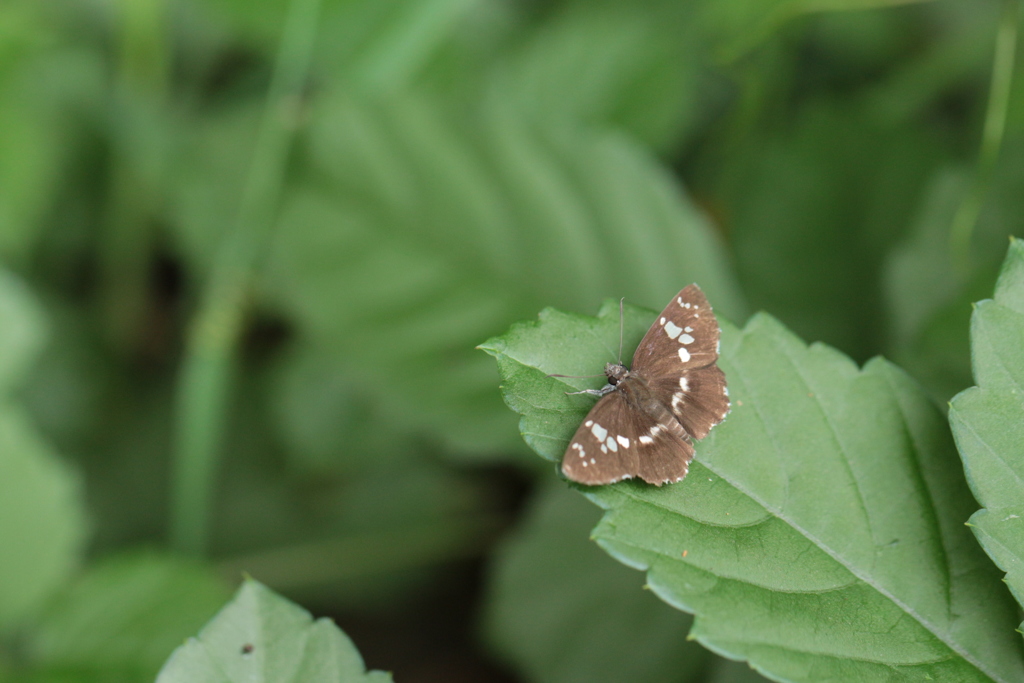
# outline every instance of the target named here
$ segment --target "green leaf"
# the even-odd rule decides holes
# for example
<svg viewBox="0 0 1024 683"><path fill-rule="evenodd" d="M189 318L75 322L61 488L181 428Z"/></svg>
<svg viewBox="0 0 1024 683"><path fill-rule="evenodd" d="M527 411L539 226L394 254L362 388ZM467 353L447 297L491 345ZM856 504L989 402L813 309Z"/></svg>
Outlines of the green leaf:
<svg viewBox="0 0 1024 683"><path fill-rule="evenodd" d="M58 458L37 433L22 410L9 402L0 400L0 544L3 560L0 564L0 630L11 625L37 609L68 577L78 562L86 534L85 512L78 475Z"/></svg>
<svg viewBox="0 0 1024 683"><path fill-rule="evenodd" d="M45 338L46 327L44 318L38 305L25 285L7 271L0 269L0 395L5 394L20 384L39 351Z"/></svg>
<svg viewBox="0 0 1024 683"><path fill-rule="evenodd" d="M265 295L296 317L304 333L322 348L331 348L360 391L377 399L396 425L432 434L462 452L503 452L518 443L493 388L496 378L492 365L472 350L474 342L500 331L506 321L526 314L544 300L573 307L594 305L605 295L625 296L632 301L659 303L695 279L727 310L741 316L744 308L722 250L705 217L688 202L667 172L639 148L620 137L533 129L498 105L461 122L416 97L397 97L371 104L339 99L321 104L312 126L309 148L321 186L294 192L286 205L269 266Z"/></svg>
<svg viewBox="0 0 1024 683"><path fill-rule="evenodd" d="M1013 238L992 299L978 302L971 320L972 365L977 385L958 394L950 404L949 419L971 488L982 508L971 517L970 526L985 550L1000 569L1006 572L1006 581L1019 603L1024 605L1024 461L1021 457L1021 445L1024 441L1024 356L1020 342L1024 335L1024 241Z"/></svg>
<svg viewBox="0 0 1024 683"><path fill-rule="evenodd" d="M351 85L386 90L407 86L459 27L466 15L481 4L480 0L426 0L415 2L403 0L324 0L318 45L318 61ZM208 0L203 8L232 22L240 33L264 43L271 43L278 38L288 5L287 0Z"/></svg>
<svg viewBox="0 0 1024 683"><path fill-rule="evenodd" d="M642 4L613 4L576 3L567 5L527 34L523 42L502 59L489 80L495 88L493 94L544 121L563 119L569 125L591 124L620 128L658 150L671 149L687 132L697 111L700 68L700 38L691 12L660 5L655 9Z"/></svg>
<svg viewBox="0 0 1024 683"><path fill-rule="evenodd" d="M877 280L882 261L912 215L917 200L942 149L942 140L918 125L890 126L863 115L841 98L821 98L800 104L790 115L794 123L780 128L766 125L747 133L751 140L737 140L715 191L729 216L729 229L739 271L754 308L770 311L802 337L824 341L862 360L882 350L884 300Z"/></svg>
<svg viewBox="0 0 1024 683"><path fill-rule="evenodd" d="M348 637L328 619L313 620L309 613L255 581L247 580L239 589L235 597L201 632L176 650L159 674L156 683L240 683L255 680L331 683L385 683L391 680L390 674L378 671L367 672L361 657Z"/></svg>
<svg viewBox="0 0 1024 683"><path fill-rule="evenodd" d="M889 256L883 272L883 280L890 311L891 329L887 353L925 385L935 396L944 402L973 383L971 377L969 335L971 303L989 295L995 283L1005 256L1007 240L1017 226L1013 222L1024 210L1021 198L1024 189L1024 145L1009 145L1002 152L1004 159L988 191L986 204L971 235L969 255L961 258L970 265L966 273L952 262L950 233L955 213L966 198L967 178L958 168L944 168L935 173L906 240L897 246Z"/></svg>
<svg viewBox="0 0 1024 683"><path fill-rule="evenodd" d="M691 636L720 654L745 659L768 676L791 681L913 679L1017 681L1024 675L1024 656L1012 630L1015 620L1008 596L963 525L971 507L969 492L955 465L955 452L940 413L904 373L880 358L861 368L827 345L806 346L772 317L760 313L742 331L722 323L721 361L733 400L732 413L699 447L688 478L678 485L657 488L630 481L585 492L607 511L593 535L608 552L624 563L647 572L650 588L668 603L697 615ZM596 320L546 311L540 322L516 324L506 336L488 342L484 348L499 359L507 399L546 458L557 460L588 405L575 405L579 397L560 396L567 384L542 375L555 370L544 349L562 355L573 349L594 372L602 366L615 342L615 307L609 302ZM635 340L655 315L629 317L626 330Z"/></svg>
<svg viewBox="0 0 1024 683"><path fill-rule="evenodd" d="M336 64L342 76L354 84L371 90L390 91L411 84L441 47L457 33L467 15L484 4L479 0L424 0L416 3L403 0L358 0L349 3L338 12L328 12L323 23L324 33L332 38L324 42L325 61Z"/></svg>
<svg viewBox="0 0 1024 683"><path fill-rule="evenodd" d="M599 511L557 482L538 491L519 529L498 550L490 583L486 626L488 637L502 657L522 671L526 679L537 683L553 682L628 681L639 683L695 680L712 658L698 646L686 640L692 619L664 605L641 588L640 576L608 558L588 538L588 532L598 520Z"/></svg>
<svg viewBox="0 0 1024 683"><path fill-rule="evenodd" d="M38 434L21 407L5 396L23 380L43 341L45 330L42 312L23 284L5 271L0 270L0 543L3 559L0 563L0 630L31 613L66 579L76 564L85 538L85 513L78 476L62 462Z"/></svg>
<svg viewBox="0 0 1024 683"><path fill-rule="evenodd" d="M566 383L574 390L598 388L604 380L563 378L553 382L548 374L590 375L603 368L604 363L617 360L619 325L619 302L606 301L596 318L562 312L552 308L544 309L539 315L539 323L517 323L504 335L486 341L478 347L496 358L502 379L502 395L508 406L521 415L520 431L527 444L542 457L559 463L571 436L593 404L593 400L586 397L565 395ZM635 349L653 318L650 312L626 304L622 309L624 350Z"/></svg>
<svg viewBox="0 0 1024 683"><path fill-rule="evenodd" d="M892 321L891 344L897 348L909 346L925 325L929 317L955 296L959 285L958 278L950 276L953 266L951 257L949 232L953 217L963 199L968 182L967 173L960 168L943 168L931 179L917 216L905 240L890 252L884 274Z"/></svg>
<svg viewBox="0 0 1024 683"><path fill-rule="evenodd" d="M381 412L376 404L365 401L361 389L349 381L349 377L331 349L322 349L313 344L300 341L279 357L272 380L273 384L268 391L275 425L291 460L300 471L311 472L355 473L368 470L401 470L417 457L422 444L412 435L391 428L391 416Z"/></svg>
<svg viewBox="0 0 1024 683"><path fill-rule="evenodd" d="M119 675L141 681L152 680L172 650L213 616L229 595L228 586L208 568L194 561L167 557L151 552L132 552L102 560L49 605L48 610L27 635L26 650L33 664L54 669L110 676Z"/></svg>
<svg viewBox="0 0 1024 683"><path fill-rule="evenodd" d="M954 394L970 384L968 336L969 299L965 299L966 284L953 268L950 245L950 230L955 213L962 202L968 185L965 172L957 168L945 168L937 172L929 184L918 213L905 240L894 248L888 256L883 271L883 285L890 321L886 352L924 385L938 399L945 402Z"/></svg>

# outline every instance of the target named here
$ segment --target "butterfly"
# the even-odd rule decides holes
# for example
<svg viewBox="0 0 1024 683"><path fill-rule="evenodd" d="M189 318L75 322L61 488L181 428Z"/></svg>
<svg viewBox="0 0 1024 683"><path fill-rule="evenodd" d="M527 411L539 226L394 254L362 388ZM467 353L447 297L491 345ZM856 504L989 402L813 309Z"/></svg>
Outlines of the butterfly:
<svg viewBox="0 0 1024 683"><path fill-rule="evenodd" d="M575 433L563 457L562 471L570 479L585 485L608 484L638 476L650 484L676 483L684 478L694 454L693 442L702 438L729 413L730 405L724 372L716 365L719 353L720 328L705 295L695 283L679 292L657 318L638 346L629 369L619 363L608 363L604 369L609 383L602 389L577 392L601 396Z"/></svg>

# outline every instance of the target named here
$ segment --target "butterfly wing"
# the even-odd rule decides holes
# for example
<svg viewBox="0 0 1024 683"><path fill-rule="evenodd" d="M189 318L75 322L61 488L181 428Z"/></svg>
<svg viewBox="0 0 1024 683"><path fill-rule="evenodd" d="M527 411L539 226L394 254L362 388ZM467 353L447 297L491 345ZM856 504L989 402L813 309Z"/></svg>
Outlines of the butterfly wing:
<svg viewBox="0 0 1024 683"><path fill-rule="evenodd" d="M679 377L686 371L711 365L718 359L720 330L712 310L704 294L696 284L691 284L679 292L661 313L642 340L633 357L631 371L648 378Z"/></svg>
<svg viewBox="0 0 1024 683"><path fill-rule="evenodd" d="M595 405L577 430L563 458L562 469L567 477L581 483L591 485L607 484L636 476L656 485L679 481L685 476L694 453L691 440L703 438L729 411L729 403L724 374L717 366L720 330L711 308L699 287L694 284L683 289L663 311L642 340L635 354L629 375Z"/></svg>
<svg viewBox="0 0 1024 683"><path fill-rule="evenodd" d="M668 408L691 437L701 439L727 415L730 406L724 373L715 365L718 358L720 333L719 325L705 296L697 285L693 284L680 291L659 316L641 342L634 356L631 372L644 378L655 399Z"/></svg>
<svg viewBox="0 0 1024 683"><path fill-rule="evenodd" d="M669 408L675 418L692 438L696 440L703 439L713 427L722 421L729 412L730 406L724 373L716 364L686 372L678 377L658 378L649 380L648 385L654 397L661 403Z"/></svg>
<svg viewBox="0 0 1024 683"><path fill-rule="evenodd" d="M603 485L638 476L650 483L658 485L681 480L686 474L694 452L691 444L670 431L661 428L653 417L630 406L621 391L614 391L598 401L575 433L563 457L562 471L569 478L585 485Z"/></svg>

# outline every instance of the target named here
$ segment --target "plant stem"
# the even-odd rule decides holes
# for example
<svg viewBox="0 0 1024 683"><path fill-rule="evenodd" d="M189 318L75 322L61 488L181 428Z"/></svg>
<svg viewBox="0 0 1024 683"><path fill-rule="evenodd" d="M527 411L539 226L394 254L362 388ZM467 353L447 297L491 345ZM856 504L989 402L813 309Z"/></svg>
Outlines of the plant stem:
<svg viewBox="0 0 1024 683"><path fill-rule="evenodd" d="M171 545L175 550L192 554L203 554L208 543L214 484L217 474L228 403L247 296L260 254L264 252L277 213L287 158L295 130L293 111L305 84L314 45L320 0L291 0L247 179L235 220L218 251L197 312L188 333L185 358L180 373L177 397L177 420L173 468L171 524Z"/></svg>
<svg viewBox="0 0 1024 683"><path fill-rule="evenodd" d="M972 235L991 184L1003 139L1011 92L1018 37L1018 0L1004 0L1003 9L997 34L989 98L975 175L967 194L955 214L950 232L950 255L955 272L964 280L970 273L970 244Z"/></svg>

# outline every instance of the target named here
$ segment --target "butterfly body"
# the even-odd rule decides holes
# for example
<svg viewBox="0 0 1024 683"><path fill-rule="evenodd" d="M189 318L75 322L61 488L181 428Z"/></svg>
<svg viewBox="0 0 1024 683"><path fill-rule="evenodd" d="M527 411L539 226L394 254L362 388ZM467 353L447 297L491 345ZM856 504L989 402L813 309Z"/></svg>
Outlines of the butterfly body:
<svg viewBox="0 0 1024 683"><path fill-rule="evenodd" d="M690 285L679 293L650 328L634 354L631 369L617 363L608 363L604 369L609 383L603 389L580 392L602 396L577 430L564 455L562 469L569 479L588 485L606 484L637 476L649 483L658 485L680 481L686 474L694 453L693 441L703 438L730 410L724 374L716 365L720 331L710 306L698 286Z"/></svg>

